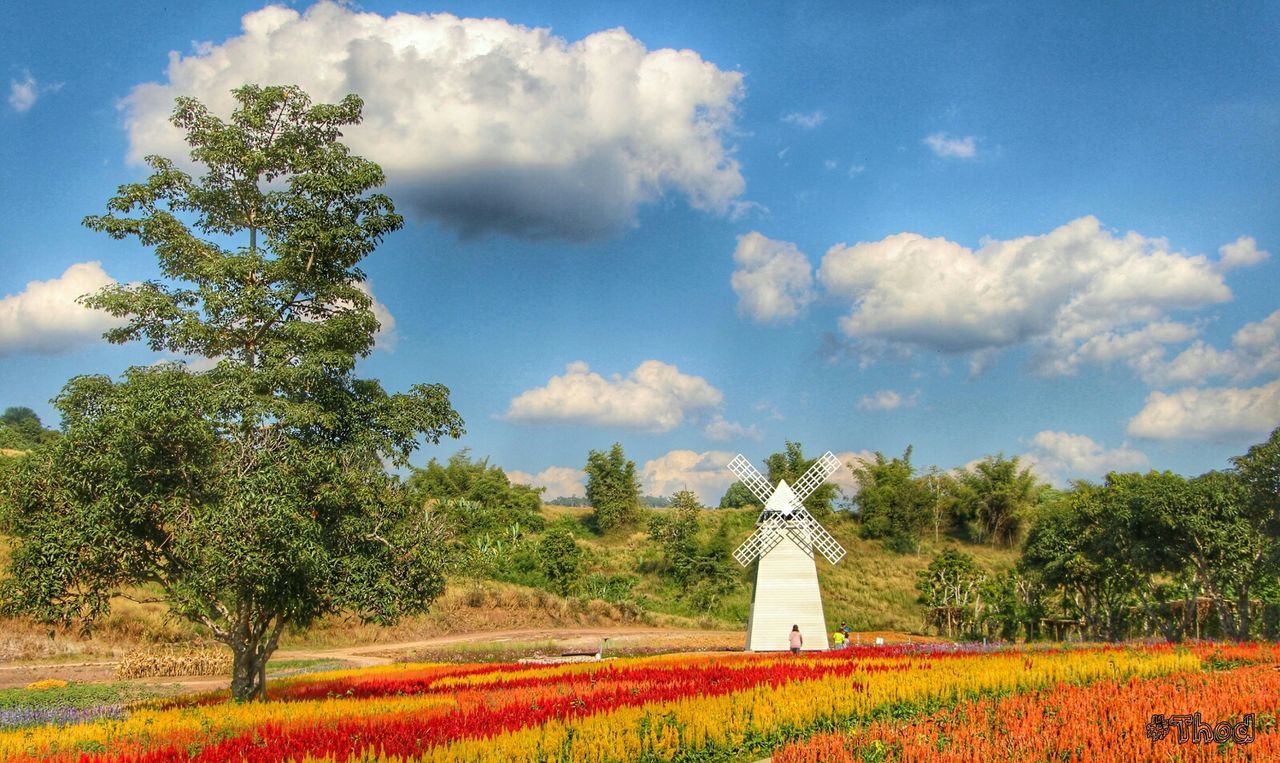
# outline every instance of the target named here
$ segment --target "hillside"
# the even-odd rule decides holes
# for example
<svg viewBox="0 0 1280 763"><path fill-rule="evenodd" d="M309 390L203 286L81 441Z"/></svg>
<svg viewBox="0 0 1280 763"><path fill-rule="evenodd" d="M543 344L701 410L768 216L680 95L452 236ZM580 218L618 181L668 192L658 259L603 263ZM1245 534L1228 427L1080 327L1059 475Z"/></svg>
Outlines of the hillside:
<svg viewBox="0 0 1280 763"><path fill-rule="evenodd" d="M711 608L702 607L676 585L660 575L661 549L643 530L601 538L588 528L589 508L545 505L540 512L549 527L570 527L585 557L580 586L565 596L535 585L522 585L485 576L454 574L445 594L428 614L385 628L329 618L307 631L287 633L281 645L290 648L390 642L472 631L501 630L516 627L588 627L638 625L729 630L745 628L750 602L753 570L740 568L732 560L731 587ZM855 523L839 515L825 524L849 553L837 566L819 558L819 577L829 628L846 620L855 631L922 632L923 608L916 601L916 573L926 567L936 551L948 545L961 547L989 571L1013 565L1018 554L944 538L937 548L927 541L919 555L902 555L883 550L881 543L859 539ZM60 657L65 659L120 653L141 644L189 640L201 636L195 627L167 618L162 605L141 604L121 598L90 638L17 620L0 621L0 661ZM722 526L732 549L753 532L757 511L749 510L706 510L701 513L700 541L707 542ZM0 537L0 564L7 560L7 543ZM527 541L534 544L540 535L532 534ZM667 509L651 509L655 515Z"/></svg>
<svg viewBox="0 0 1280 763"><path fill-rule="evenodd" d="M832 629L843 619L855 630L921 631L925 609L917 602L916 573L926 568L935 554L947 546L961 548L988 571L1011 567L1018 559L1018 552L976 545L943 536L938 544L926 540L919 554L898 554L885 550L880 542L858 538L858 527L849 517L838 515L825 524L849 554L836 566L819 557L818 570L826 617ZM735 561L735 587L712 613L697 610L682 595L682 590L651 571L660 556L660 550L644 530L626 536L603 539L592 534L583 526L575 534L579 544L590 551L592 570L601 574L633 574L640 578L631 591L635 602L645 610L691 618L706 627L745 627L749 609L754 569L740 569ZM759 512L754 509L732 510L703 510L700 538L705 542L724 524L733 549L750 535ZM581 525L590 512L587 508L544 506L543 515L550 521L567 518Z"/></svg>

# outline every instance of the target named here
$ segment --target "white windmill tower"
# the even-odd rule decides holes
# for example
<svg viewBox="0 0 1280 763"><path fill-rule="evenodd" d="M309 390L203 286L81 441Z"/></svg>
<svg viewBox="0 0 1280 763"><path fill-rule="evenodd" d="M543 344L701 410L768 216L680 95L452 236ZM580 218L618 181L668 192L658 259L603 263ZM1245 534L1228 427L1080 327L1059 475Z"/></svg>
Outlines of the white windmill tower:
<svg viewBox="0 0 1280 763"><path fill-rule="evenodd" d="M746 651L781 651L789 648L788 636L793 625L798 625L803 636L805 650L826 650L828 644L815 558L816 550L834 565L847 553L803 506L802 501L842 465L839 459L828 450L792 487L783 479L774 488L745 457L739 454L727 466L762 502L764 507L757 522L757 529L734 553L734 558L744 567L759 560L747 630Z"/></svg>

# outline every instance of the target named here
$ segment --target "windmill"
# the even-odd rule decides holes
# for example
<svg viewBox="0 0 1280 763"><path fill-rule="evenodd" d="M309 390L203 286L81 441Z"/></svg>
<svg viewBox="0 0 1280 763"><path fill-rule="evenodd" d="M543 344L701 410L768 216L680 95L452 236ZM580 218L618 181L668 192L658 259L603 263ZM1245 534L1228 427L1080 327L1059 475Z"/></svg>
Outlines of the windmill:
<svg viewBox="0 0 1280 763"><path fill-rule="evenodd" d="M782 651L788 648L788 635L793 625L799 625L806 650L826 649L828 644L814 552L820 553L832 564L839 562L847 552L805 508L801 502L842 465L839 459L828 451L792 486L782 479L775 488L741 453L728 464L729 468L764 504L754 533L734 552L734 558L745 567L758 560L747 632L746 651Z"/></svg>

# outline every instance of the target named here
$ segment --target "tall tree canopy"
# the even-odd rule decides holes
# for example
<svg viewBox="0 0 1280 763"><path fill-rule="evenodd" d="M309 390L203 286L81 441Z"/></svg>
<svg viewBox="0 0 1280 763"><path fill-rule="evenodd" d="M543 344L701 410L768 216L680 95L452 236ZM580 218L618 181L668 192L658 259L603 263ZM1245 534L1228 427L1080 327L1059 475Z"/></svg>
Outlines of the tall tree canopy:
<svg viewBox="0 0 1280 763"><path fill-rule="evenodd" d="M1012 546L1020 537L1026 517L1036 503L1043 487L1029 467L1021 467L1019 457L1006 458L999 454L984 458L970 469L958 470L959 489L954 508L962 518L972 521L976 529L977 541L1002 546Z"/></svg>
<svg viewBox="0 0 1280 763"><path fill-rule="evenodd" d="M785 441L784 451L772 454L765 459L769 482L774 485L784 479L792 486L817 462L817 458L806 458L803 453L802 446L799 442ZM804 508L816 518L823 519L831 515L832 503L839 489L834 483L824 482L810 493L803 501Z"/></svg>
<svg viewBox="0 0 1280 763"><path fill-rule="evenodd" d="M379 623L424 610L443 589L442 538L381 464L383 459L403 466L419 441L461 435L462 423L442 385L416 385L406 394L388 394L377 381L354 377L355 362L370 351L378 328L358 265L401 221L388 197L370 191L384 182L379 166L351 154L339 140L342 126L358 123L363 102L352 94L337 104L314 104L298 88L245 86L234 91L237 108L226 123L192 98L179 98L171 121L186 132L197 177L165 158L147 157L153 173L144 182L122 185L104 215L86 217L85 225L119 239L132 238L155 251L163 279L108 287L82 301L126 321L105 335L114 343L143 339L155 350L214 359L217 367L197 375L176 364L131 369L120 382L97 376L71 379L57 400L66 436L23 459L16 478L6 480L4 529L18 537L0 603L48 622L92 621L108 611L113 594L141 585L176 614L199 623L234 651L232 694L239 699L265 696L265 665L287 624L303 626L324 615L346 611Z"/></svg>
<svg viewBox="0 0 1280 763"><path fill-rule="evenodd" d="M912 449L909 445L901 458L887 459L881 452L875 452L874 461L859 461L852 466L860 488L854 500L858 508L862 536L883 539L889 548L899 552L918 551L921 535L932 522L937 501L929 484L915 478L915 468L911 462Z"/></svg>
<svg viewBox="0 0 1280 763"><path fill-rule="evenodd" d="M636 475L635 463L625 458L621 443L614 443L608 453L590 450L585 470L587 475L586 496L594 510L596 523L601 532L608 532L617 528L635 527L640 521L640 485Z"/></svg>

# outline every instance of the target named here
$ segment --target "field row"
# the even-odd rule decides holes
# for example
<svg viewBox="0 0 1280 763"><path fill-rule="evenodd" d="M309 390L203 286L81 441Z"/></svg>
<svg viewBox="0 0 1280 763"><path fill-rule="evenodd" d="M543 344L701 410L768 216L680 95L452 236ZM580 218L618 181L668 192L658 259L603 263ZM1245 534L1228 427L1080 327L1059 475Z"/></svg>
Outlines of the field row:
<svg viewBox="0 0 1280 763"><path fill-rule="evenodd" d="M1082 713L1096 698L1082 692L1157 687L1119 707L1140 714L1151 707L1226 712L1225 706L1161 696L1168 686L1247 673L1201 673L1202 664L1225 665L1272 662L1271 648L1257 645L1227 649L1164 647L1018 650L992 653L954 653L903 648L865 648L810 655L673 655L556 666L498 665L402 665L301 676L274 684L268 703L234 704L219 693L133 706L123 718L104 718L75 725L32 726L0 733L0 758L13 760L146 761L394 760L399 761L535 761L734 760L750 754L769 754L791 742L819 735L807 744L787 748L788 760L826 760L837 751L859 761L868 749L889 748L902 729L891 721L943 712L923 728L940 729L948 718L957 727L983 733L965 713L992 713L1021 698L1032 704L1010 704L1009 718L1023 718L1041 697L1060 697L1061 716L1033 719L1041 725ZM917 748L945 754L960 731L938 737L919 734L921 747L895 753L915 761ZM1099 724L1113 735L1099 738L1110 745L1135 733L1128 715ZM969 701L996 696L984 706Z"/></svg>

